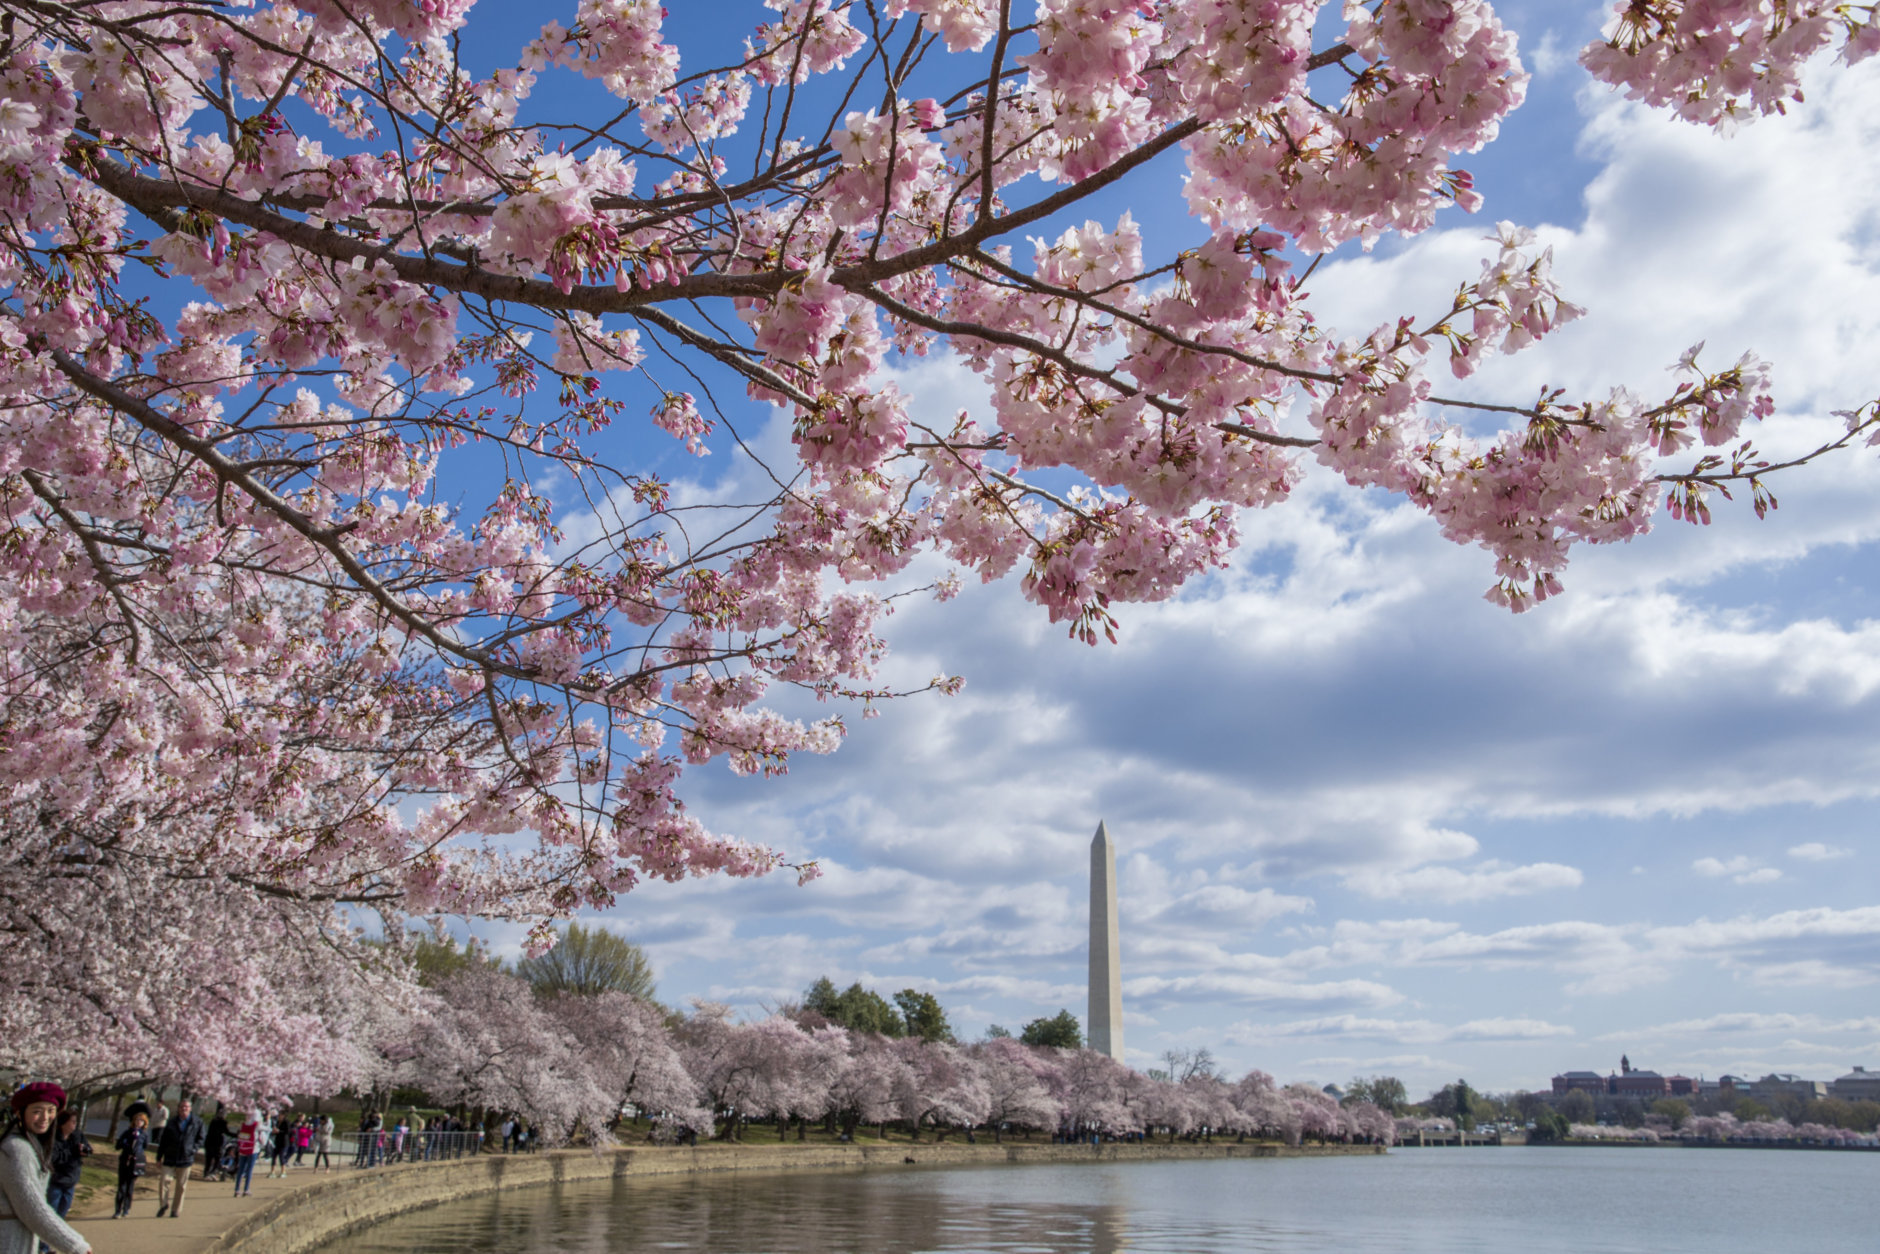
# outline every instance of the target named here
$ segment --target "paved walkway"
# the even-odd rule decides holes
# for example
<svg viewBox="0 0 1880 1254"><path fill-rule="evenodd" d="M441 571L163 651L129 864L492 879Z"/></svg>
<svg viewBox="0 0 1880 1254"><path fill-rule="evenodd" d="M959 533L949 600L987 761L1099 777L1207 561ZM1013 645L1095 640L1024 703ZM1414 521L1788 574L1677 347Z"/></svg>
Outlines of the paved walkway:
<svg viewBox="0 0 1880 1254"><path fill-rule="evenodd" d="M180 1217L156 1219L155 1169L139 1184L149 1186L147 1196L140 1186L129 1219L111 1219L112 1195L102 1189L85 1214L75 1211L71 1222L92 1244L95 1254L195 1254L230 1226L281 1194L332 1178L327 1172L305 1168L291 1169L285 1178L266 1179L258 1170L249 1197L234 1198L229 1181L206 1182L193 1175ZM336 1169L333 1174L353 1171L350 1166Z"/></svg>

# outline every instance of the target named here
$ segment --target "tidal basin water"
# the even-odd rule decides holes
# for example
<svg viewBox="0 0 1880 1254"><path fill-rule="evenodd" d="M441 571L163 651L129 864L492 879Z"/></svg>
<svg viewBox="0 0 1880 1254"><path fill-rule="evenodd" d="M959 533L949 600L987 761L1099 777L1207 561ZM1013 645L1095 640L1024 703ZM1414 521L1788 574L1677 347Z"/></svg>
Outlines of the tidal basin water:
<svg viewBox="0 0 1880 1254"><path fill-rule="evenodd" d="M653 1178L522 1191L425 1210L347 1237L327 1250L352 1254L617 1254L635 1251L708 1251L712 1254L911 1254L917 1252L1068 1254L1358 1251L1369 1254L1498 1249L1567 1254L1751 1254L1806 1250L1813 1254L1880 1250L1880 1153L1674 1149L1674 1148L1411 1149L1365 1158L1196 1161Z"/></svg>

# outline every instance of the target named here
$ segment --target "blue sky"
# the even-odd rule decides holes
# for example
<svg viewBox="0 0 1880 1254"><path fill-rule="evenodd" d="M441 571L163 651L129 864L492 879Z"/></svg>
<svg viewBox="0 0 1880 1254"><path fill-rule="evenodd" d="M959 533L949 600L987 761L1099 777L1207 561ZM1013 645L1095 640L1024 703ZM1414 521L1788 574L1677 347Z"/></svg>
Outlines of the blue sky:
<svg viewBox="0 0 1880 1254"><path fill-rule="evenodd" d="M1669 522L1641 542L1576 556L1565 597L1516 619L1482 601L1490 559L1442 542L1431 522L1397 501L1311 473L1292 505L1247 519L1236 567L1165 605L1123 607L1121 644L1093 650L1069 641L1008 584L970 588L952 605L907 604L889 624L891 678L966 675L962 695L893 703L829 759L801 759L780 782L694 772L691 803L715 827L823 861L821 881L703 882L638 890L603 920L650 950L668 1001L710 996L757 1014L821 976L937 992L964 1036L1084 1005L1085 847L1100 817L1118 842L1129 1061L1148 1067L1165 1048L1207 1045L1229 1066L1324 1082L1392 1072L1418 1092L1461 1075L1487 1089L1543 1086L1557 1070L1633 1063L1690 1074L1782 1070L1827 1077L1880 1061L1880 915L1874 809L1880 778L1880 626L1874 570L1880 459L1866 451L1793 473L1775 486L1783 506L1766 523L1727 505L1707 530ZM1536 75L1528 105L1470 166L1489 202L1480 216L1448 215L1431 235L1329 260L1314 280L1321 320L1350 333L1438 305L1477 271L1499 217L1541 229L1568 295L1591 313L1543 349L1496 365L1468 385L1477 396L1527 399L1540 384L1661 390L1680 351L1703 339L1715 364L1753 347L1775 363L1784 417L1762 434L1771 450L1808 448L1876 389L1870 346L1880 328L1880 185L1857 155L1880 143L1880 77L1820 68L1804 107L1727 140L1646 115L1591 87L1573 60L1604 6L1541 0L1501 4ZM901 385L938 416L976 403L975 380L946 357L909 365ZM1172 181L1144 180L1122 200L1152 231L1181 229ZM787 424L747 404L739 429L787 456ZM723 454L702 463L700 494L741 470ZM672 4L681 26L709 7Z"/></svg>

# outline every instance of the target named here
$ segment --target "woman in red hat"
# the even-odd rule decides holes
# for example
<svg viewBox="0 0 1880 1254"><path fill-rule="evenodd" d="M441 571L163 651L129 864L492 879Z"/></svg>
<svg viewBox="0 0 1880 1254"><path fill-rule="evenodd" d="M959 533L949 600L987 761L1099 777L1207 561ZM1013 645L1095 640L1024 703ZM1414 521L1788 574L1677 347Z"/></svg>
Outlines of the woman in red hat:
<svg viewBox="0 0 1880 1254"><path fill-rule="evenodd" d="M47 1201L55 1121L65 1102L64 1090L54 1083L36 1082L17 1089L10 1102L14 1118L0 1142L0 1254L34 1254L40 1242L61 1254L90 1254L90 1244L58 1215Z"/></svg>

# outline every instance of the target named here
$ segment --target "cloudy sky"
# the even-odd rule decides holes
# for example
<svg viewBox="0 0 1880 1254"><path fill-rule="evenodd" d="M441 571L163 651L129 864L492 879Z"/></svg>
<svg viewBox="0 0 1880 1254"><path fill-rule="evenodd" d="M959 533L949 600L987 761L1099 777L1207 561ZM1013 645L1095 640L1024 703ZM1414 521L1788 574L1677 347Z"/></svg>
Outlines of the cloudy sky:
<svg viewBox="0 0 1880 1254"><path fill-rule="evenodd" d="M1517 619L1483 601L1491 560L1441 541L1431 521L1396 500L1312 473L1290 505L1247 519L1236 566L1165 605L1124 607L1121 644L1095 649L1070 642L1008 584L970 588L951 605L909 604L889 624L891 677L966 676L962 695L894 703L829 759L802 759L782 782L697 772L692 804L714 826L822 862L820 881L703 882L636 892L603 920L652 952L666 1000L709 996L758 1014L818 977L936 991L964 1038L1084 1004L1086 847L1100 818L1118 843L1129 1061L1148 1067L1168 1048L1206 1045L1229 1066L1324 1082L1392 1072L1418 1092L1460 1075L1490 1090L1542 1086L1558 1070L1635 1064L1694 1074L1783 1070L1827 1078L1880 1061L1880 838L1880 589L1873 578L1880 456L1863 451L1784 476L1769 521L1726 506L1707 530L1670 522L1640 542L1576 556L1565 596ZM1591 85L1573 60L1604 6L1579 0L1502 3L1536 76L1528 105L1472 167L1489 205L1424 237L1336 255L1313 281L1321 320L1349 333L1437 307L1479 268L1498 217L1536 227L1554 248L1565 292L1591 315L1540 350L1498 365L1471 384L1477 395L1526 400L1538 387L1666 389L1666 367L1697 340L1719 366L1751 347L1775 363L1783 417L1761 433L1766 450L1809 448L1880 388L1872 347L1880 330L1880 183L1862 154L1880 150L1880 73L1816 72L1803 107L1726 139L1641 113ZM942 357L914 365L900 382L939 416L976 403L972 376ZM1170 203L1126 205L1151 225L1181 213Z"/></svg>

